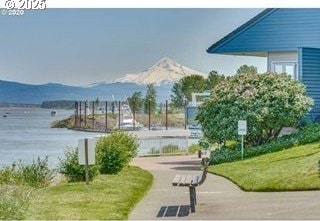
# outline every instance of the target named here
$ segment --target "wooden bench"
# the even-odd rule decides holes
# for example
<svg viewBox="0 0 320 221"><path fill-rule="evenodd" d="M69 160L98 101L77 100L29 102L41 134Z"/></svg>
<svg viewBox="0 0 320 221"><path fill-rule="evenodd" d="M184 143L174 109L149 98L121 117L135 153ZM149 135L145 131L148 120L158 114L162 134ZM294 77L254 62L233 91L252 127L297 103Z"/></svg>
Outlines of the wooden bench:
<svg viewBox="0 0 320 221"><path fill-rule="evenodd" d="M203 184L206 179L208 171L209 159L210 158L204 158L203 160L204 164L204 168L202 173L198 175L181 175L179 174L175 176L172 182L173 187L174 186L185 187L189 187L190 203L191 213L195 212L195 205L197 204L196 191L196 187L201 185L202 184Z"/></svg>

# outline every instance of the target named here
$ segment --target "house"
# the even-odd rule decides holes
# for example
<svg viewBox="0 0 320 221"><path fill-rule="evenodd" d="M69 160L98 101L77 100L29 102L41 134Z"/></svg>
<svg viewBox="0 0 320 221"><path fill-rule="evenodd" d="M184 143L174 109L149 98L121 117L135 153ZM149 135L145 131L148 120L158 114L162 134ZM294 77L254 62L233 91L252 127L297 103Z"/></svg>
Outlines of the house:
<svg viewBox="0 0 320 221"><path fill-rule="evenodd" d="M256 16L211 46L207 50L208 53L216 54L267 57L267 71L280 73L285 72L306 85L308 95L314 99L315 103L312 113L313 116L320 116L320 9L305 9L291 8L289 9L282 8L278 9L266 9Z"/></svg>

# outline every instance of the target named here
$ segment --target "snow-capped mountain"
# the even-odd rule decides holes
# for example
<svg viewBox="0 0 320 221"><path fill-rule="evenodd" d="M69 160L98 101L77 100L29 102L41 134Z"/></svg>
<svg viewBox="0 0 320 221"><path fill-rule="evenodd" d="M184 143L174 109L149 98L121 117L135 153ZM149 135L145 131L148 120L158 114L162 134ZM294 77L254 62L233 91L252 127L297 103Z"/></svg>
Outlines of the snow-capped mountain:
<svg viewBox="0 0 320 221"><path fill-rule="evenodd" d="M200 75L206 77L207 75L203 73L199 72L187 67L183 66L179 64L175 61L169 58L164 57L154 65L146 70L142 72L138 73L130 73L125 76L114 81L115 82L125 83L146 84L153 84L158 86L163 84L172 83L177 81L186 76L193 75Z"/></svg>

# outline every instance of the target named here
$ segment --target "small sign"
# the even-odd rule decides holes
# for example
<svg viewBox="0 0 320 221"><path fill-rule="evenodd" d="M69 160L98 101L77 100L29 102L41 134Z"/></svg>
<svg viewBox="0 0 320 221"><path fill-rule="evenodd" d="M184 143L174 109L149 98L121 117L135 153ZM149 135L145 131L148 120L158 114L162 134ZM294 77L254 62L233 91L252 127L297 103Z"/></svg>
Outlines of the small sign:
<svg viewBox="0 0 320 221"><path fill-rule="evenodd" d="M245 120L239 120L238 123L238 135L247 135L247 121Z"/></svg>
<svg viewBox="0 0 320 221"><path fill-rule="evenodd" d="M94 165L95 163L95 155L96 139L92 138L88 138L87 141L88 139L88 165ZM80 165L85 165L86 163L86 158L85 143L85 139L79 139L78 142L78 161Z"/></svg>

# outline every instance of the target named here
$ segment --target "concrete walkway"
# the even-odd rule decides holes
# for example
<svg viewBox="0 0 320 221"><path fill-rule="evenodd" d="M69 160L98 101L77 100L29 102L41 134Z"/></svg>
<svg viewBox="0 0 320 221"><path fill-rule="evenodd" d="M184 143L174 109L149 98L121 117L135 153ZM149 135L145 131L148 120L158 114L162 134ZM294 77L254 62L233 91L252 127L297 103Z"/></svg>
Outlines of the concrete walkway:
<svg viewBox="0 0 320 221"><path fill-rule="evenodd" d="M155 157L135 158L133 164L151 172L154 176L154 182L150 191L144 198L135 208L130 215L129 220L181 219L202 220L227 219L296 219L304 220L309 219L320 219L320 191L282 192L244 192L231 182L224 178L210 174L204 184L197 188L197 197L198 203L195 213L189 213L189 195L188 188L182 187L173 187L171 183L173 178L177 174L198 174L200 167L200 160L195 156L176 156L172 157Z"/></svg>

